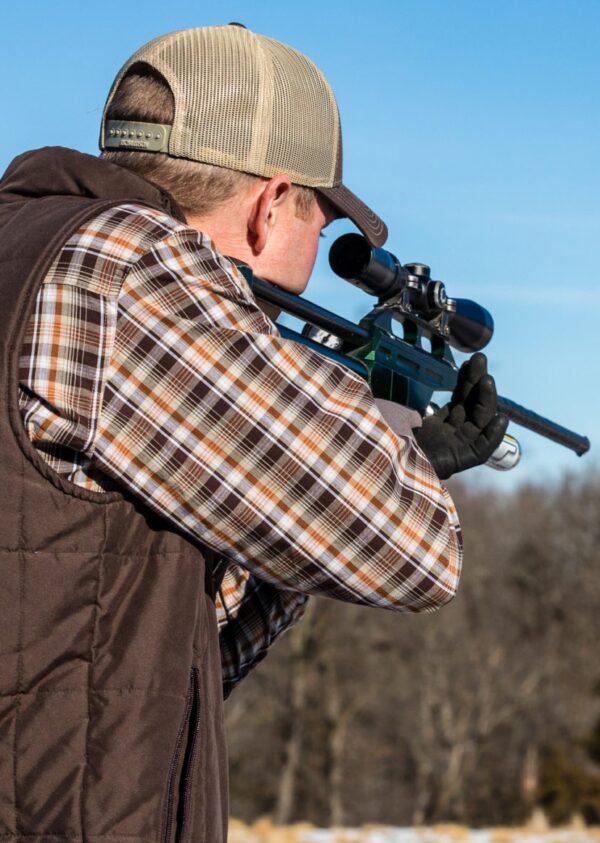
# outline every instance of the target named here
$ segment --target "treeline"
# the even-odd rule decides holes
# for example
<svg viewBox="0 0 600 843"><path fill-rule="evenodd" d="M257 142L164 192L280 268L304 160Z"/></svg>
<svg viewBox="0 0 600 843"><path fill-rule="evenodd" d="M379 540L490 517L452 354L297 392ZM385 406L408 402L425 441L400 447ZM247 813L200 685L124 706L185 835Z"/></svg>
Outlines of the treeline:
<svg viewBox="0 0 600 843"><path fill-rule="evenodd" d="M307 820L319 825L359 825L366 822L400 825L454 821L470 825L521 823L538 804L557 823L578 812L590 822L600 822L600 474L583 481L566 481L551 490L527 486L510 497L456 485L451 490L460 510L467 557L459 596L448 606L432 615L405 615L314 599L305 620L276 644L269 656L231 697L226 706L230 751L232 815L249 821L266 814L283 823Z"/></svg>

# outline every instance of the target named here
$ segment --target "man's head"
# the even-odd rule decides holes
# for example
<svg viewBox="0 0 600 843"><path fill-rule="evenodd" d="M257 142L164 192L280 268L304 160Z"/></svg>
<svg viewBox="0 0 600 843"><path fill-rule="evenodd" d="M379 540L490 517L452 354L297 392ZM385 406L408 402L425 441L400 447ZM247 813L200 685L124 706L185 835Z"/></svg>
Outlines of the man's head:
<svg viewBox="0 0 600 843"><path fill-rule="evenodd" d="M137 51L119 72L109 95L103 117L100 143L104 156L141 174L172 194L191 223L209 233L222 251L248 262L256 273L287 286L303 286L300 270L295 282L280 275L293 267L294 254L302 261L301 237L318 238L320 226L336 216L349 216L375 246L384 242L387 233L383 222L342 184L341 133L336 103L329 85L312 62L292 48L236 25L185 30L157 38ZM303 254L308 264L313 243Z"/></svg>

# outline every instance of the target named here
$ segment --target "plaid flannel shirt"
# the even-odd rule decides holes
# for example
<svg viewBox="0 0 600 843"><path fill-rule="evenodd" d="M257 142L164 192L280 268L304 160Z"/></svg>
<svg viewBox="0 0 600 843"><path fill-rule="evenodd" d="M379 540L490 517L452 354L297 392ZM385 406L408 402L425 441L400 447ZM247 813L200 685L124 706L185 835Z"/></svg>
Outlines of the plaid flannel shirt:
<svg viewBox="0 0 600 843"><path fill-rule="evenodd" d="M132 203L103 212L75 232L59 253L41 285L26 334L20 362L20 406L28 436L55 471L88 490L106 491L125 486L155 511L201 543L227 556L228 566L217 600L224 687L226 693L261 659L277 636L302 616L309 593L390 609L427 612L448 601L455 593L461 565L461 537L453 502L412 438L397 436L383 419L363 378L302 345L281 338L275 325L263 314L237 267L217 252L209 238L163 213Z"/></svg>

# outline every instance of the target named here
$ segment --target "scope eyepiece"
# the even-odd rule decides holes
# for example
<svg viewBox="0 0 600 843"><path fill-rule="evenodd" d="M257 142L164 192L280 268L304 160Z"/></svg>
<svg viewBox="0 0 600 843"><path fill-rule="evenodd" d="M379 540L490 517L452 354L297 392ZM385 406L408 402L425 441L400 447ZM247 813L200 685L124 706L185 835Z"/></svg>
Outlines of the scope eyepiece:
<svg viewBox="0 0 600 843"><path fill-rule="evenodd" d="M382 248L372 248L362 235L350 233L340 237L333 243L329 253L330 267L337 275L353 284L369 294L385 300L397 295L405 286L407 274L396 257Z"/></svg>

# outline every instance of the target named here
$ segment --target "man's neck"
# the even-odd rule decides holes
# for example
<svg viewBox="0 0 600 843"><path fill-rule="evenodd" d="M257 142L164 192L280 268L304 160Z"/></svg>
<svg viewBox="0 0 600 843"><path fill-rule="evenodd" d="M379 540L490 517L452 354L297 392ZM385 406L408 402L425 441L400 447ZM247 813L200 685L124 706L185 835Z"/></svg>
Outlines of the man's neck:
<svg viewBox="0 0 600 843"><path fill-rule="evenodd" d="M217 251L227 256L235 258L245 263L251 263L253 254L251 245L248 241L248 232L245 219L238 218L233 208L226 206L215 213L201 216L186 213L186 220L189 226L210 237Z"/></svg>

